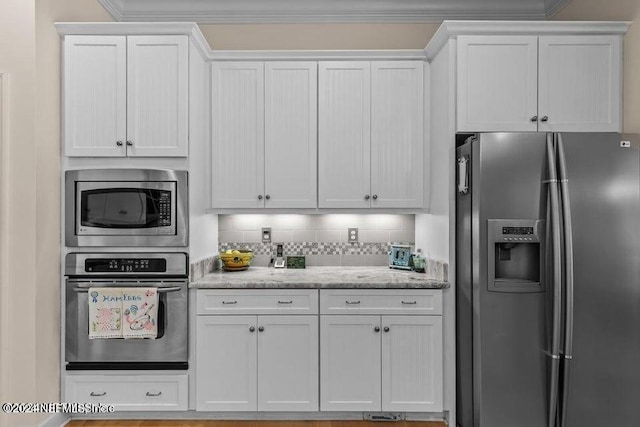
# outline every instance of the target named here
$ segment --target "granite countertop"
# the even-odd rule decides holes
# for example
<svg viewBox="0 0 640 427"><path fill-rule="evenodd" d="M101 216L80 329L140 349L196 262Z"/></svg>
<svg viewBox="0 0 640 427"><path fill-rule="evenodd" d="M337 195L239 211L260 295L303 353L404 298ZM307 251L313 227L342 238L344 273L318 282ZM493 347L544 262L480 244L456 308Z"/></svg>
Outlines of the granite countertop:
<svg viewBox="0 0 640 427"><path fill-rule="evenodd" d="M196 281L190 283L190 288L213 289L232 289L237 288L258 289L298 288L303 289L332 288L336 289L343 288L385 288L440 289L449 287L449 283L444 280L428 276L424 273L419 273L383 267L308 267L304 269L278 269L267 267L252 267L246 270L230 272L224 271L216 271L208 274Z"/></svg>

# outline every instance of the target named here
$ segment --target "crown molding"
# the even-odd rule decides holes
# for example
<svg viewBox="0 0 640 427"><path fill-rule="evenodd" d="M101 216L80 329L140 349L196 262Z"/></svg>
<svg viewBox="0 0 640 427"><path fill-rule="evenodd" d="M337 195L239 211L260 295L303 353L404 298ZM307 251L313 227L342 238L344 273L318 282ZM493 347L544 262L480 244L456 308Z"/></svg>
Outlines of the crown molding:
<svg viewBox="0 0 640 427"><path fill-rule="evenodd" d="M547 5L554 7L554 11L559 10L568 0L378 0L374 2L366 0L112 0L97 0L112 15L115 21L190 21L205 24L266 23L312 23L397 22L413 23L438 22L449 19L544 20L548 14Z"/></svg>
<svg viewBox="0 0 640 427"><path fill-rule="evenodd" d="M201 31L198 25L192 22L164 22L160 23L142 22L133 23L127 22L55 22L54 25L60 35L83 35L87 34L98 35L185 35L189 37L203 57L207 58L210 54L211 48Z"/></svg>
<svg viewBox="0 0 640 427"><path fill-rule="evenodd" d="M578 35L593 34L624 35L631 24L630 22L608 21L512 21L508 22L502 21L444 21L432 38L425 49L425 55L428 61L432 60L447 42L451 38L455 38L460 35Z"/></svg>
<svg viewBox="0 0 640 427"><path fill-rule="evenodd" d="M211 52L209 59L216 61L292 61L304 60L308 61L329 60L333 61L350 60L426 60L425 52L421 49L402 49L400 50L273 50L269 51L265 50L220 50Z"/></svg>

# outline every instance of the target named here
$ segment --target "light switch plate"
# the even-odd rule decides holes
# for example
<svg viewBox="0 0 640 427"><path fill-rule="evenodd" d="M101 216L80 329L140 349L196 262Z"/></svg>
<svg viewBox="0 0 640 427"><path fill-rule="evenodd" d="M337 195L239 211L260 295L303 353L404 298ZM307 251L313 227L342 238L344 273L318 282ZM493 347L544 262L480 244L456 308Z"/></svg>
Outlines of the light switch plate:
<svg viewBox="0 0 640 427"><path fill-rule="evenodd" d="M265 243L270 243L271 241L271 228L269 227L262 227L262 242Z"/></svg>
<svg viewBox="0 0 640 427"><path fill-rule="evenodd" d="M357 243L358 241L358 228L348 228L348 242L351 243Z"/></svg>

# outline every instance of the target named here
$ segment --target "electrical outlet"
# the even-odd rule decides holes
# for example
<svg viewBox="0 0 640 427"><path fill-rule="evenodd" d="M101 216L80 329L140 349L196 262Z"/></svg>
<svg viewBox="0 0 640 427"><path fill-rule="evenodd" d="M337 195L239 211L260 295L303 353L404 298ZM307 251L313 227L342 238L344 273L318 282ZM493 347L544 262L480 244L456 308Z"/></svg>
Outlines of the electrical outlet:
<svg viewBox="0 0 640 427"><path fill-rule="evenodd" d="M351 243L357 243L358 241L358 228L348 228L348 242Z"/></svg>
<svg viewBox="0 0 640 427"><path fill-rule="evenodd" d="M265 243L270 243L271 241L271 228L269 227L262 227L262 242Z"/></svg>

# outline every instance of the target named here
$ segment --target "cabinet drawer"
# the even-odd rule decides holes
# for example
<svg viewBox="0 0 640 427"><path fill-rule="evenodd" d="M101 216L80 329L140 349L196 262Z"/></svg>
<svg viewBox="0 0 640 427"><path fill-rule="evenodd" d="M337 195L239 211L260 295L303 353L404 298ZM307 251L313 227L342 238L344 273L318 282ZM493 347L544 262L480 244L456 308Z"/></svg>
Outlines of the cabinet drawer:
<svg viewBox="0 0 640 427"><path fill-rule="evenodd" d="M360 289L356 290L320 290L320 314L373 314L442 315L442 295L441 290L423 290Z"/></svg>
<svg viewBox="0 0 640 427"><path fill-rule="evenodd" d="M65 401L69 402L105 404L114 405L115 410L126 411L152 410L157 411L183 411L188 409L188 375L67 375L65 389Z"/></svg>
<svg viewBox="0 0 640 427"><path fill-rule="evenodd" d="M215 314L292 314L318 314L318 290L262 289L243 289L239 290L198 290L197 299L197 315Z"/></svg>

